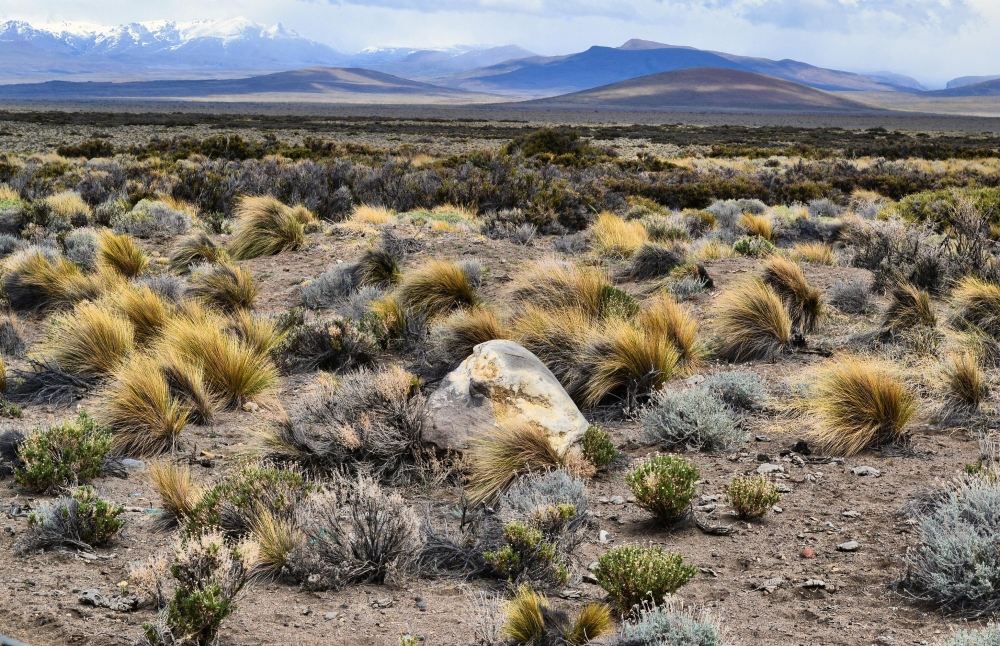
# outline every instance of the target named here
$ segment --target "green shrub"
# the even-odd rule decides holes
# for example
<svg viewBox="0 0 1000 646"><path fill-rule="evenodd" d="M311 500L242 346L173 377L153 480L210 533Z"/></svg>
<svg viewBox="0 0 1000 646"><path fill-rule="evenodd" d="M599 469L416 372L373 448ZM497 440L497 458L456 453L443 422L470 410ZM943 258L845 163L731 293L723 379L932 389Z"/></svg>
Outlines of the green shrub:
<svg viewBox="0 0 1000 646"><path fill-rule="evenodd" d="M691 500L695 493L695 483L700 477L699 471L694 464L682 457L674 455L657 456L637 467L626 475L625 482L634 495L638 506L652 513L663 523L671 523L684 515L687 511Z"/></svg>
<svg viewBox="0 0 1000 646"><path fill-rule="evenodd" d="M645 601L660 603L665 594L672 594L694 577L697 571L694 567L685 564L679 554L666 553L661 546L645 546L633 544L612 549L601 556L594 574L600 585L609 595L612 602L623 612L628 612L632 607Z"/></svg>
<svg viewBox="0 0 1000 646"><path fill-rule="evenodd" d="M483 557L499 575L514 583L524 578L563 586L568 578L567 568L560 561L556 546L544 540L543 532L523 522L513 522L506 525L503 530L504 545L497 550L484 552ZM559 512L568 516L576 515L573 506L560 506Z"/></svg>
<svg viewBox="0 0 1000 646"><path fill-rule="evenodd" d="M764 515L781 500L776 485L763 476L756 476L744 477L736 476L724 490L727 500L736 512L740 519L758 518Z"/></svg>
<svg viewBox="0 0 1000 646"><path fill-rule="evenodd" d="M312 490L301 473L296 471L249 463L204 493L192 510L186 530L189 536L205 531L223 530L228 537L240 537L248 534L252 523L263 509L280 518L291 514L295 506Z"/></svg>
<svg viewBox="0 0 1000 646"><path fill-rule="evenodd" d="M28 435L17 451L22 465L15 471L15 478L19 484L33 490L42 492L67 485L86 481L100 476L102 460L111 448L112 433L88 416L86 412L81 412L75 422L67 422L41 430L37 429Z"/></svg>
<svg viewBox="0 0 1000 646"><path fill-rule="evenodd" d="M119 517L124 511L124 507L104 500L90 486L82 486L51 504L43 504L28 516L28 532L18 542L15 549L19 553L62 545L81 547L106 545L117 535L125 524L125 520Z"/></svg>
<svg viewBox="0 0 1000 646"><path fill-rule="evenodd" d="M596 425L590 425L587 430L582 441L582 450L586 459L599 469L605 467L617 458L620 454L611 439L609 434Z"/></svg>
<svg viewBox="0 0 1000 646"><path fill-rule="evenodd" d="M1000 188L981 188L977 189L949 189L925 191L906 196L893 207L895 214L911 222L931 223L937 228L942 230L948 228L951 216L955 211L960 199L970 200L980 212L990 214L992 223L1000 225Z"/></svg>
<svg viewBox="0 0 1000 646"><path fill-rule="evenodd" d="M733 246L733 250L737 255L756 257L763 257L771 255L775 253L777 249L773 243L764 238L755 235L742 238L736 241Z"/></svg>

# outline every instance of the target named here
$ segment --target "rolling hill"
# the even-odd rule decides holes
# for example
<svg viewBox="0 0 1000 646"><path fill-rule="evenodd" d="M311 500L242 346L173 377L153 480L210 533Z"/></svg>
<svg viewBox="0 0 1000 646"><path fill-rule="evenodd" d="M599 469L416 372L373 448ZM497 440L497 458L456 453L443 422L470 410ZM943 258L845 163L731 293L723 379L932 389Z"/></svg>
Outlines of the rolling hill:
<svg viewBox="0 0 1000 646"><path fill-rule="evenodd" d="M584 52L559 57L529 57L435 79L434 83L478 92L543 97L584 90L661 72L702 67L725 68L763 74L826 90L855 91L913 91L908 88L853 73L827 69L792 60L775 61L762 58L752 58L640 40L630 40L618 48L592 47Z"/></svg>
<svg viewBox="0 0 1000 646"><path fill-rule="evenodd" d="M942 90L933 91L924 93L926 96L955 98L960 97L977 97L1000 96L1000 77L983 77L985 80L969 84L964 84Z"/></svg>
<svg viewBox="0 0 1000 646"><path fill-rule="evenodd" d="M640 110L783 112L878 112L871 106L804 85L756 73L724 68L695 68L659 73L570 94L520 103L530 107L606 109L617 110L629 109Z"/></svg>
<svg viewBox="0 0 1000 646"><path fill-rule="evenodd" d="M367 103L403 104L452 102L469 103L495 102L497 97L480 95L456 89L445 88L369 70L350 68L315 67L238 79L204 80L166 80L123 82L76 82L58 81L0 86L0 101L81 101L125 99L132 100L180 100L203 101Z"/></svg>

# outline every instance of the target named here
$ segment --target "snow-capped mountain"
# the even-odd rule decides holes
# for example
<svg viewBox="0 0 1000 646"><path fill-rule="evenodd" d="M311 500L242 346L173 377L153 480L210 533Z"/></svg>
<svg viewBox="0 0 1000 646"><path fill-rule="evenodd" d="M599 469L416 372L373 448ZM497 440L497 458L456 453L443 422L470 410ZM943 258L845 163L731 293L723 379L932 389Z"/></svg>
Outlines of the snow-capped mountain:
<svg viewBox="0 0 1000 646"><path fill-rule="evenodd" d="M117 80L156 77L210 77L284 70L315 66L334 66L344 64L348 58L333 48L302 37L279 24L269 27L241 18L219 21L200 21L185 23L162 21L135 23L112 27L82 23L66 23L36 27L21 21L0 22L0 82L21 82L31 80Z"/></svg>

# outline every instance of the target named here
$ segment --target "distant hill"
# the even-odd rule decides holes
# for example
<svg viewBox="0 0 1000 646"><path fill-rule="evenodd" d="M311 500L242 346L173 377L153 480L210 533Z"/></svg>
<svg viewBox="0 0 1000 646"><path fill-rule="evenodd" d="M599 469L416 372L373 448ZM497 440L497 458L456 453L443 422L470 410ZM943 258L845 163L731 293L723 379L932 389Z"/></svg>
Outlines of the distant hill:
<svg viewBox="0 0 1000 646"><path fill-rule="evenodd" d="M206 80L163 80L115 83L107 82L80 82L54 81L43 83L0 86L0 100L17 101L137 100L200 100L266 102L271 101L349 103L430 103L447 102L478 103L496 101L496 97L486 97L463 91L410 80L370 70L343 68L314 67L298 70L238 79Z"/></svg>
<svg viewBox="0 0 1000 646"><path fill-rule="evenodd" d="M993 75L989 76L968 76L955 78L947 82L946 89L954 89L1000 79L1000 75Z"/></svg>
<svg viewBox="0 0 1000 646"><path fill-rule="evenodd" d="M751 72L722 68L694 68L654 74L566 95L529 101L519 104L532 107L661 110L689 110L811 112L872 112L877 110L868 105L804 85Z"/></svg>
<svg viewBox="0 0 1000 646"><path fill-rule="evenodd" d="M531 52L518 46L510 45L506 46L485 48L469 48L465 47L440 50L420 49L404 50L395 48L389 49L374 49L364 50L350 57L349 62L351 66L375 70L412 79L423 80L501 63L513 59L520 59L536 56Z"/></svg>
<svg viewBox="0 0 1000 646"><path fill-rule="evenodd" d="M592 47L584 52L559 57L529 57L435 79L435 83L472 91L512 95L551 96L588 89L661 72L701 67L726 68L764 74L825 90L854 91L911 91L906 87L858 74L821 68L793 60L774 61L769 59L746 57L640 40L630 40L619 48Z"/></svg>
<svg viewBox="0 0 1000 646"><path fill-rule="evenodd" d="M948 89L928 92L924 93L928 97L975 97L1000 96L1000 77L983 77L988 79L987 80L971 84L964 84Z"/></svg>

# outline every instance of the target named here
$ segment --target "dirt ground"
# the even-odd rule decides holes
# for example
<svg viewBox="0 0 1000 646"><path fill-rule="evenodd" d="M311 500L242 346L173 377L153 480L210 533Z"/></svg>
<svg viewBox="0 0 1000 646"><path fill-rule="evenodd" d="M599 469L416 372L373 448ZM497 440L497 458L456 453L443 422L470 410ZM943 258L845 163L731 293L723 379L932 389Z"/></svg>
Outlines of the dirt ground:
<svg viewBox="0 0 1000 646"><path fill-rule="evenodd" d="M626 420L604 424L625 455L588 484L596 522L577 551L569 585L552 596L555 606L576 608L603 597L602 589L581 580L589 564L610 547L646 541L680 553L700 571L679 593L688 604L707 608L722 624L732 644L818 645L931 644L957 627L958 622L920 608L896 592L892 584L905 576L905 554L917 543L917 529L899 515L900 507L919 489L957 477L979 456L976 442L963 430L940 431L931 426L933 358L903 356L902 364L922 394L921 413L913 423L913 452L899 457L867 453L842 461L786 453L809 429L809 420L792 414L797 385L808 379L825 357L801 352L773 364L750 365L767 380L774 396L773 410L753 420L750 443L732 455L688 454L703 474L698 495L719 497L715 513L697 512L711 523L733 526L731 536L710 535L691 525L669 532L650 524L649 515L632 504L623 479L630 461L658 450L642 443L637 422ZM105 477L93 483L103 496L126 506L127 526L115 546L86 555L62 549L17 558L10 547L27 526L24 511L48 499L21 491L10 477L0 483L0 632L34 645L114 645L138 642L152 610L118 613L79 604L80 591L96 587L110 597L133 565L173 546L177 535L153 528L159 501L141 471L132 471L127 478ZM401 586L354 586L338 592L308 593L283 580L252 585L222 629L221 644L288 644L399 645L401 635L418 636L425 644L469 645L473 629L467 593L496 583L413 577ZM338 227L335 234L314 233L306 250L247 262L262 287L257 310L276 314L298 304L300 285L338 261L349 262L375 241L373 233ZM483 294L488 301L501 302L505 283L529 260L551 254L552 238L540 237L530 247L490 240L470 232L441 232L400 226L400 233L420 237L425 248L407 259L404 271L429 257L456 259L476 257L490 270ZM215 426L184 429L185 452L210 451L218 456L211 466L194 466L196 478L208 484L224 476L229 462L253 449L253 432L277 415L277 411L227 413ZM739 522L722 502L721 489L735 475L753 473L764 461L784 468L775 481L786 488L777 511L758 522ZM724 259L705 263L717 287L693 301L705 333L710 332L713 301L723 289L760 268L760 260ZM408 489L404 494L416 508L440 519L456 509L460 492L451 485ZM812 344L836 344L853 333L875 328L875 319L832 313ZM277 398L290 413L310 397L318 377L316 373L283 378ZM28 406L23 419L4 422L25 430L76 414L75 407L93 408L90 398L68 408ZM858 270L806 265L807 278L824 288ZM877 468L879 477L853 475L856 466ZM856 553L838 552L837 545L850 541L861 544ZM38 339L46 323L36 320L27 322ZM765 581L781 578L771 591L762 590ZM149 248L153 257L163 256L166 246ZM803 547L813 549L816 558L802 558ZM606 544L598 539L602 529L611 536ZM644 287L625 284L638 295ZM719 369L710 363L703 372Z"/></svg>

